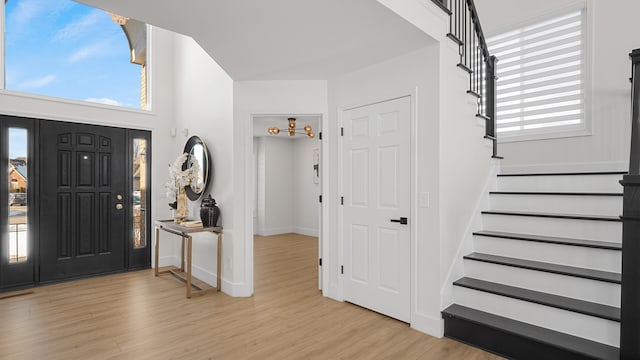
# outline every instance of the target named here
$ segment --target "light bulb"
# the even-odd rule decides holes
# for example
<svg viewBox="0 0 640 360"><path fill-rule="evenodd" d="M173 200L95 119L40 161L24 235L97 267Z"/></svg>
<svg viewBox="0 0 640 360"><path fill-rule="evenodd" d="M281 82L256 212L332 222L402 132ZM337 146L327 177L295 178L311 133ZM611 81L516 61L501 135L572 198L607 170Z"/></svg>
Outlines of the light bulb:
<svg viewBox="0 0 640 360"><path fill-rule="evenodd" d="M308 138L314 138L315 134L313 131L309 131L307 135L310 137Z"/></svg>
<svg viewBox="0 0 640 360"><path fill-rule="evenodd" d="M304 130L308 133L312 131L312 127L311 126L307 124L304 128Z"/></svg>

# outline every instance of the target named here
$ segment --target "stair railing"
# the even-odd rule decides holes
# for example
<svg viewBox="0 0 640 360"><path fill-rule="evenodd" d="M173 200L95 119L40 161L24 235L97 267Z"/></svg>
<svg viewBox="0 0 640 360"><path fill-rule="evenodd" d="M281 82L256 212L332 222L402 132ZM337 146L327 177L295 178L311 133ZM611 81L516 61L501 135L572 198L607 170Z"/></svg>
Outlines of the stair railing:
<svg viewBox="0 0 640 360"><path fill-rule="evenodd" d="M620 359L640 359L640 341L637 340L640 333L640 217L640 49L635 49L630 55L632 63L632 112L630 159L628 175L624 176L621 182L624 188L623 207L622 263L621 306L620 347Z"/></svg>
<svg viewBox="0 0 640 360"><path fill-rule="evenodd" d="M496 120L497 109L496 94L496 84L497 80L496 71L497 60L495 56L490 55L475 5L473 0L431 0L450 15L450 28L447 37L459 46L459 52L460 60L457 66L469 74L469 87L467 93L477 98L477 117L485 119L485 137L493 142L493 158L502 158L497 155L497 142L498 138Z"/></svg>

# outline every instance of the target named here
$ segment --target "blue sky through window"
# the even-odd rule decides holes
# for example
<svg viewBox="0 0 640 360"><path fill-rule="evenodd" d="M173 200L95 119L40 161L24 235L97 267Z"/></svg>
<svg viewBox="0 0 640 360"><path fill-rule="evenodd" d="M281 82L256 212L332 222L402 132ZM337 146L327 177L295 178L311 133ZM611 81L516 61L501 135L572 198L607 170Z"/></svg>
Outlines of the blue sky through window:
<svg viewBox="0 0 640 360"><path fill-rule="evenodd" d="M141 66L130 63L130 55L128 41L120 26L113 22L107 12L68 0L8 0L5 6L5 57L6 89L77 100L82 100L135 108L140 108Z"/></svg>

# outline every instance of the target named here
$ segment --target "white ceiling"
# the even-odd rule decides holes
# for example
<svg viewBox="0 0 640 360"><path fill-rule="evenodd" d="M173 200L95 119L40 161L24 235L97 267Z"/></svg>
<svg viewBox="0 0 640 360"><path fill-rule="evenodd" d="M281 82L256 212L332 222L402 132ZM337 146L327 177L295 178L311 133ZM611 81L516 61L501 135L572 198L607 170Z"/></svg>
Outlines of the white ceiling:
<svg viewBox="0 0 640 360"><path fill-rule="evenodd" d="M234 80L271 80L318 79L323 80L412 51L430 44L434 40L374 0L191 0L187 1L167 0L75 0L77 1L193 37Z"/></svg>

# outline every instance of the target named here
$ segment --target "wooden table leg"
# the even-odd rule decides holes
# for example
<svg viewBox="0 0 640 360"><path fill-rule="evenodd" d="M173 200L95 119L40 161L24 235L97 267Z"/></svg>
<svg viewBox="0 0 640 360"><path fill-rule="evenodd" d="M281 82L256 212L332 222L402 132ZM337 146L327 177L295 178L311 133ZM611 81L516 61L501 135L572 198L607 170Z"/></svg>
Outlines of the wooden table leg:
<svg viewBox="0 0 640 360"><path fill-rule="evenodd" d="M192 283L192 238L193 237L189 236L186 238L187 242L187 294L187 298L191 298L192 288L191 281Z"/></svg>
<svg viewBox="0 0 640 360"><path fill-rule="evenodd" d="M160 229L157 225L155 228L155 275L157 278L159 271L159 235Z"/></svg>
<svg viewBox="0 0 640 360"><path fill-rule="evenodd" d="M218 233L217 255L217 292L221 291L221 267L222 239L222 234Z"/></svg>
<svg viewBox="0 0 640 360"><path fill-rule="evenodd" d="M182 237L181 242L181 265L180 270L184 272L185 270L184 253L185 255L185 237Z"/></svg>

